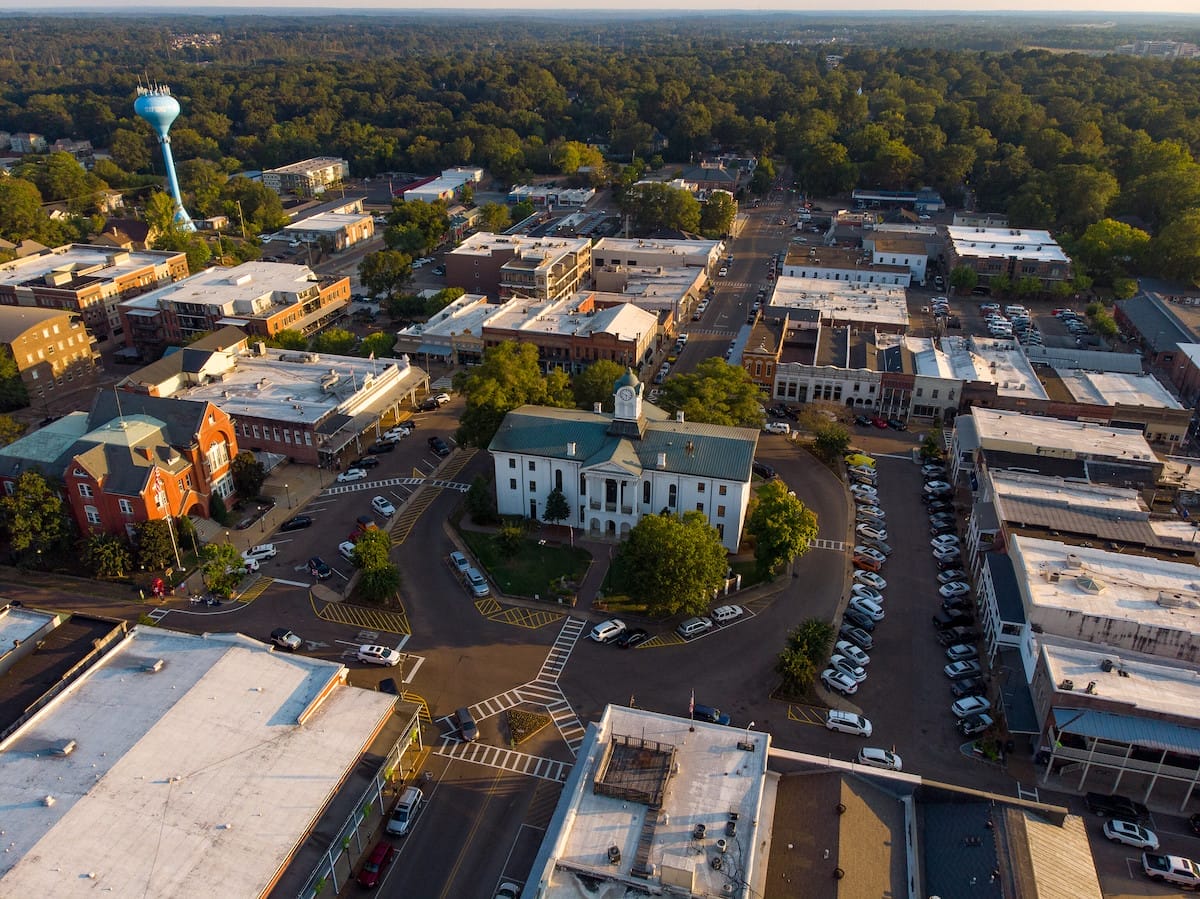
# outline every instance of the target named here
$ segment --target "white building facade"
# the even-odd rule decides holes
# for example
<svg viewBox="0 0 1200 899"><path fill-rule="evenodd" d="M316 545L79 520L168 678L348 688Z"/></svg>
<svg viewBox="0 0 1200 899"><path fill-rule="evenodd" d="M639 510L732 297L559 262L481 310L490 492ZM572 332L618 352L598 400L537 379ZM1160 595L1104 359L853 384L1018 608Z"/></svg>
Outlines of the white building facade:
<svg viewBox="0 0 1200 899"><path fill-rule="evenodd" d="M697 512L704 514L730 552L737 551L750 497L751 468L758 437L757 430L687 422L643 401L643 386L630 371L616 383L614 414L523 405L507 415L489 448L494 464L498 513L543 519L548 495L556 489L562 492L572 513L562 523L610 539L624 538L645 514Z"/></svg>

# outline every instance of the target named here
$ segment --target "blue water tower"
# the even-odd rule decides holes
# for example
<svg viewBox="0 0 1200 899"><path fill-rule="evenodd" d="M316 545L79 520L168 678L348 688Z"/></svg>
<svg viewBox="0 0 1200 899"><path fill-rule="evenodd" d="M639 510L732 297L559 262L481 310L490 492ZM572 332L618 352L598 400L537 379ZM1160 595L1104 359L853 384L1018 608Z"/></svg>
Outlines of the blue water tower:
<svg viewBox="0 0 1200 899"><path fill-rule="evenodd" d="M175 220L183 231L196 231L195 226L183 205L171 150L169 132L170 127L181 111L180 105L166 86L156 85L152 87L139 87L134 106L135 113L149 123L155 132L162 153L168 181L168 190L175 202Z"/></svg>

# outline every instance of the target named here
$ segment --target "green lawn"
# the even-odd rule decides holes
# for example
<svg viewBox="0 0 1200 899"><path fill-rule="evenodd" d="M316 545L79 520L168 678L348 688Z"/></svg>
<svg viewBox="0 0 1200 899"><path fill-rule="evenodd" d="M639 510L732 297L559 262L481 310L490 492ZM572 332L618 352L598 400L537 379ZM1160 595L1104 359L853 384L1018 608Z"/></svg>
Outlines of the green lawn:
<svg viewBox="0 0 1200 899"><path fill-rule="evenodd" d="M586 550L564 546L540 545L535 540L524 540L515 554L503 548L492 534L463 530L461 535L479 561L487 570L496 584L507 594L532 598L537 596L544 600L553 600L564 593L559 584L562 577L575 584L568 591L573 595L588 568L591 556Z"/></svg>

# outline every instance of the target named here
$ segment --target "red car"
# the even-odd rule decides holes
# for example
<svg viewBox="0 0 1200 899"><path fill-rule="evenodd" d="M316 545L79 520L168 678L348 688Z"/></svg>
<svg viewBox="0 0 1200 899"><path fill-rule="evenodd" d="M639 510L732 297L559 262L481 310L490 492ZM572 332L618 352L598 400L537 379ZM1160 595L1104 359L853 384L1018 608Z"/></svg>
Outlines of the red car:
<svg viewBox="0 0 1200 899"><path fill-rule="evenodd" d="M374 887L378 885L387 867L396 855L396 848L386 841L379 841L371 851L358 876L357 881L362 887Z"/></svg>
<svg viewBox="0 0 1200 899"><path fill-rule="evenodd" d="M888 425L887 420L879 416L875 416L870 420L873 426L879 429L887 429Z"/></svg>

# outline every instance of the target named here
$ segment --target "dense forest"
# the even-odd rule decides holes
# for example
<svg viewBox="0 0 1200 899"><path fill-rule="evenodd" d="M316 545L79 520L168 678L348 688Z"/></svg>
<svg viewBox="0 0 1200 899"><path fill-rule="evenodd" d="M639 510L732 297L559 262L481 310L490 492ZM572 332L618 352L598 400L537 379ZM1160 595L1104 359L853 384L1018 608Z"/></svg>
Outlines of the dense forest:
<svg viewBox="0 0 1200 899"><path fill-rule="evenodd" d="M451 164L478 163L504 183L562 169L562 146L571 141L599 147L617 164L653 158L680 164L717 150L774 158L791 166L800 189L822 195L867 187L935 186L953 203L972 190L979 208L1008 212L1015 224L1052 228L1071 244L1101 223L1110 238L1117 221L1153 239L1136 241L1137 260L1116 235L1121 267L1200 281L1200 63L1021 48L1029 45L1101 48L1136 37L1163 37L1161 30L1133 22L1100 29L1034 19L926 18L820 20L798 16L554 21L549 18L377 17L269 19L111 19L13 18L0 20L0 128L87 139L113 154L92 176L120 189L144 183L157 164L148 128L131 113L138 78L169 84L184 108L171 136L186 187L201 209L220 198L230 173L326 154L346 156L357 176L394 169L427 173ZM220 33L217 45L172 49L171 35L193 32ZM1197 40L1193 22L1168 37ZM30 174L44 201L60 198Z"/></svg>

